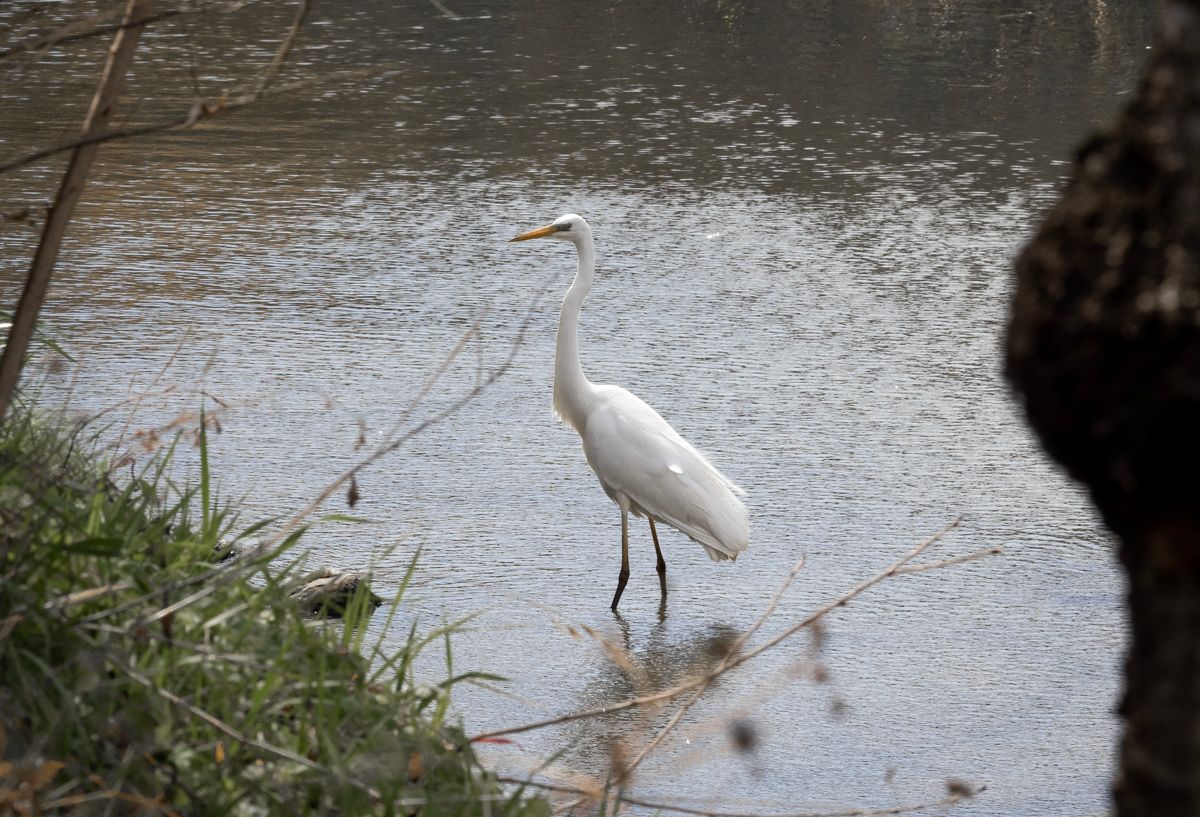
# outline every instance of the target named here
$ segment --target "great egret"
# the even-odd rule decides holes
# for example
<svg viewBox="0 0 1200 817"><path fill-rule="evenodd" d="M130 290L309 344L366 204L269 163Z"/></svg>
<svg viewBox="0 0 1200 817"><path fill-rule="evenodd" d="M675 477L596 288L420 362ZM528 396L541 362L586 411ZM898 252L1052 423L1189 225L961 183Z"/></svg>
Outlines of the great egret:
<svg viewBox="0 0 1200 817"><path fill-rule="evenodd" d="M512 242L541 238L573 242L578 254L578 271L562 302L557 336L553 396L555 414L579 433L586 458L606 493L621 509L622 563L611 607L615 612L629 575L628 514L647 517L655 547L662 597L667 597L666 569L654 521L666 522L703 546L712 561L733 560L748 547L748 514L738 495L744 493L689 444L649 405L620 386L591 384L584 374L579 357L577 329L581 306L592 285L596 253L591 228L579 214L565 214L549 225L517 235Z"/></svg>

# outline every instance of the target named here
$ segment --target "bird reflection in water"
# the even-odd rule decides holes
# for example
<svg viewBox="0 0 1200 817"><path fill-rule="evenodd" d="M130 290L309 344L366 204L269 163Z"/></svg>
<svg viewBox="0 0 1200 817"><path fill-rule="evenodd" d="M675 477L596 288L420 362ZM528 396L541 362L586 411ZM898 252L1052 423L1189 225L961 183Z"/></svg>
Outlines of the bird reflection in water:
<svg viewBox="0 0 1200 817"><path fill-rule="evenodd" d="M664 612L660 607L660 620L648 630L640 644L629 622L617 614L617 632L605 650L612 659L601 662L596 669L596 677L587 685L578 707L584 709L664 690L714 670L735 645L740 632L726 624L718 624L684 634L672 633ZM626 760L627 748L637 749L653 737L671 715L674 706L637 708L602 718L576 721L568 727L569 748L561 759L565 766L577 769L609 768ZM720 688L720 679L713 688Z"/></svg>

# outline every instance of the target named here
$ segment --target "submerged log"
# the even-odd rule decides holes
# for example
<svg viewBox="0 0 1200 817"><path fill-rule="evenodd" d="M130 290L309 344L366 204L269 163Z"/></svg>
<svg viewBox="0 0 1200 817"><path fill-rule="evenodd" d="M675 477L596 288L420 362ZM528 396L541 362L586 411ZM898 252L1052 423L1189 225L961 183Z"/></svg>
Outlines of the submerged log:
<svg viewBox="0 0 1200 817"><path fill-rule="evenodd" d="M380 606L382 599L373 593L369 588L367 575L362 573L336 571L329 568L323 568L306 575L289 586L288 595L299 603L304 612L310 615L324 615L331 618L340 618L346 615L347 609L356 592L363 586L368 596L368 602L372 611Z"/></svg>

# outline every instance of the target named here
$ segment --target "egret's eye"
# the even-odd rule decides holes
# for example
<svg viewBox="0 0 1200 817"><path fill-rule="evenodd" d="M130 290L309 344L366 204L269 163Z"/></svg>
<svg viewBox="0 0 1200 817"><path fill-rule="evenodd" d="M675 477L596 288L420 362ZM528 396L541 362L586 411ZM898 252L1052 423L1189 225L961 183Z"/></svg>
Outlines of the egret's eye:
<svg viewBox="0 0 1200 817"><path fill-rule="evenodd" d="M562 232L571 230L571 223L564 223L555 225L556 231Z"/></svg>

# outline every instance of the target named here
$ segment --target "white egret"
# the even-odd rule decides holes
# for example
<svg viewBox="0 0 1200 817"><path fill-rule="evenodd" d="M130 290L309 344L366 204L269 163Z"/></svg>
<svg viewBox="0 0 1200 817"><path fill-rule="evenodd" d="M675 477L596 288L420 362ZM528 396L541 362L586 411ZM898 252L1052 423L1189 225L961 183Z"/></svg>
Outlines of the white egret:
<svg viewBox="0 0 1200 817"><path fill-rule="evenodd" d="M578 254L578 271L562 303L557 338L553 394L555 414L579 433L587 460L606 493L621 510L622 563L611 607L615 612L629 576L628 514L647 517L655 547L662 597L667 597L666 569L654 522L666 522L703 546L712 561L733 560L748 547L748 514L738 495L744 493L677 433L651 406L620 386L592 384L584 375L579 356L577 327L580 308L592 285L596 254L591 228L581 216L567 213L546 226L517 235L512 242L541 238L573 242Z"/></svg>

